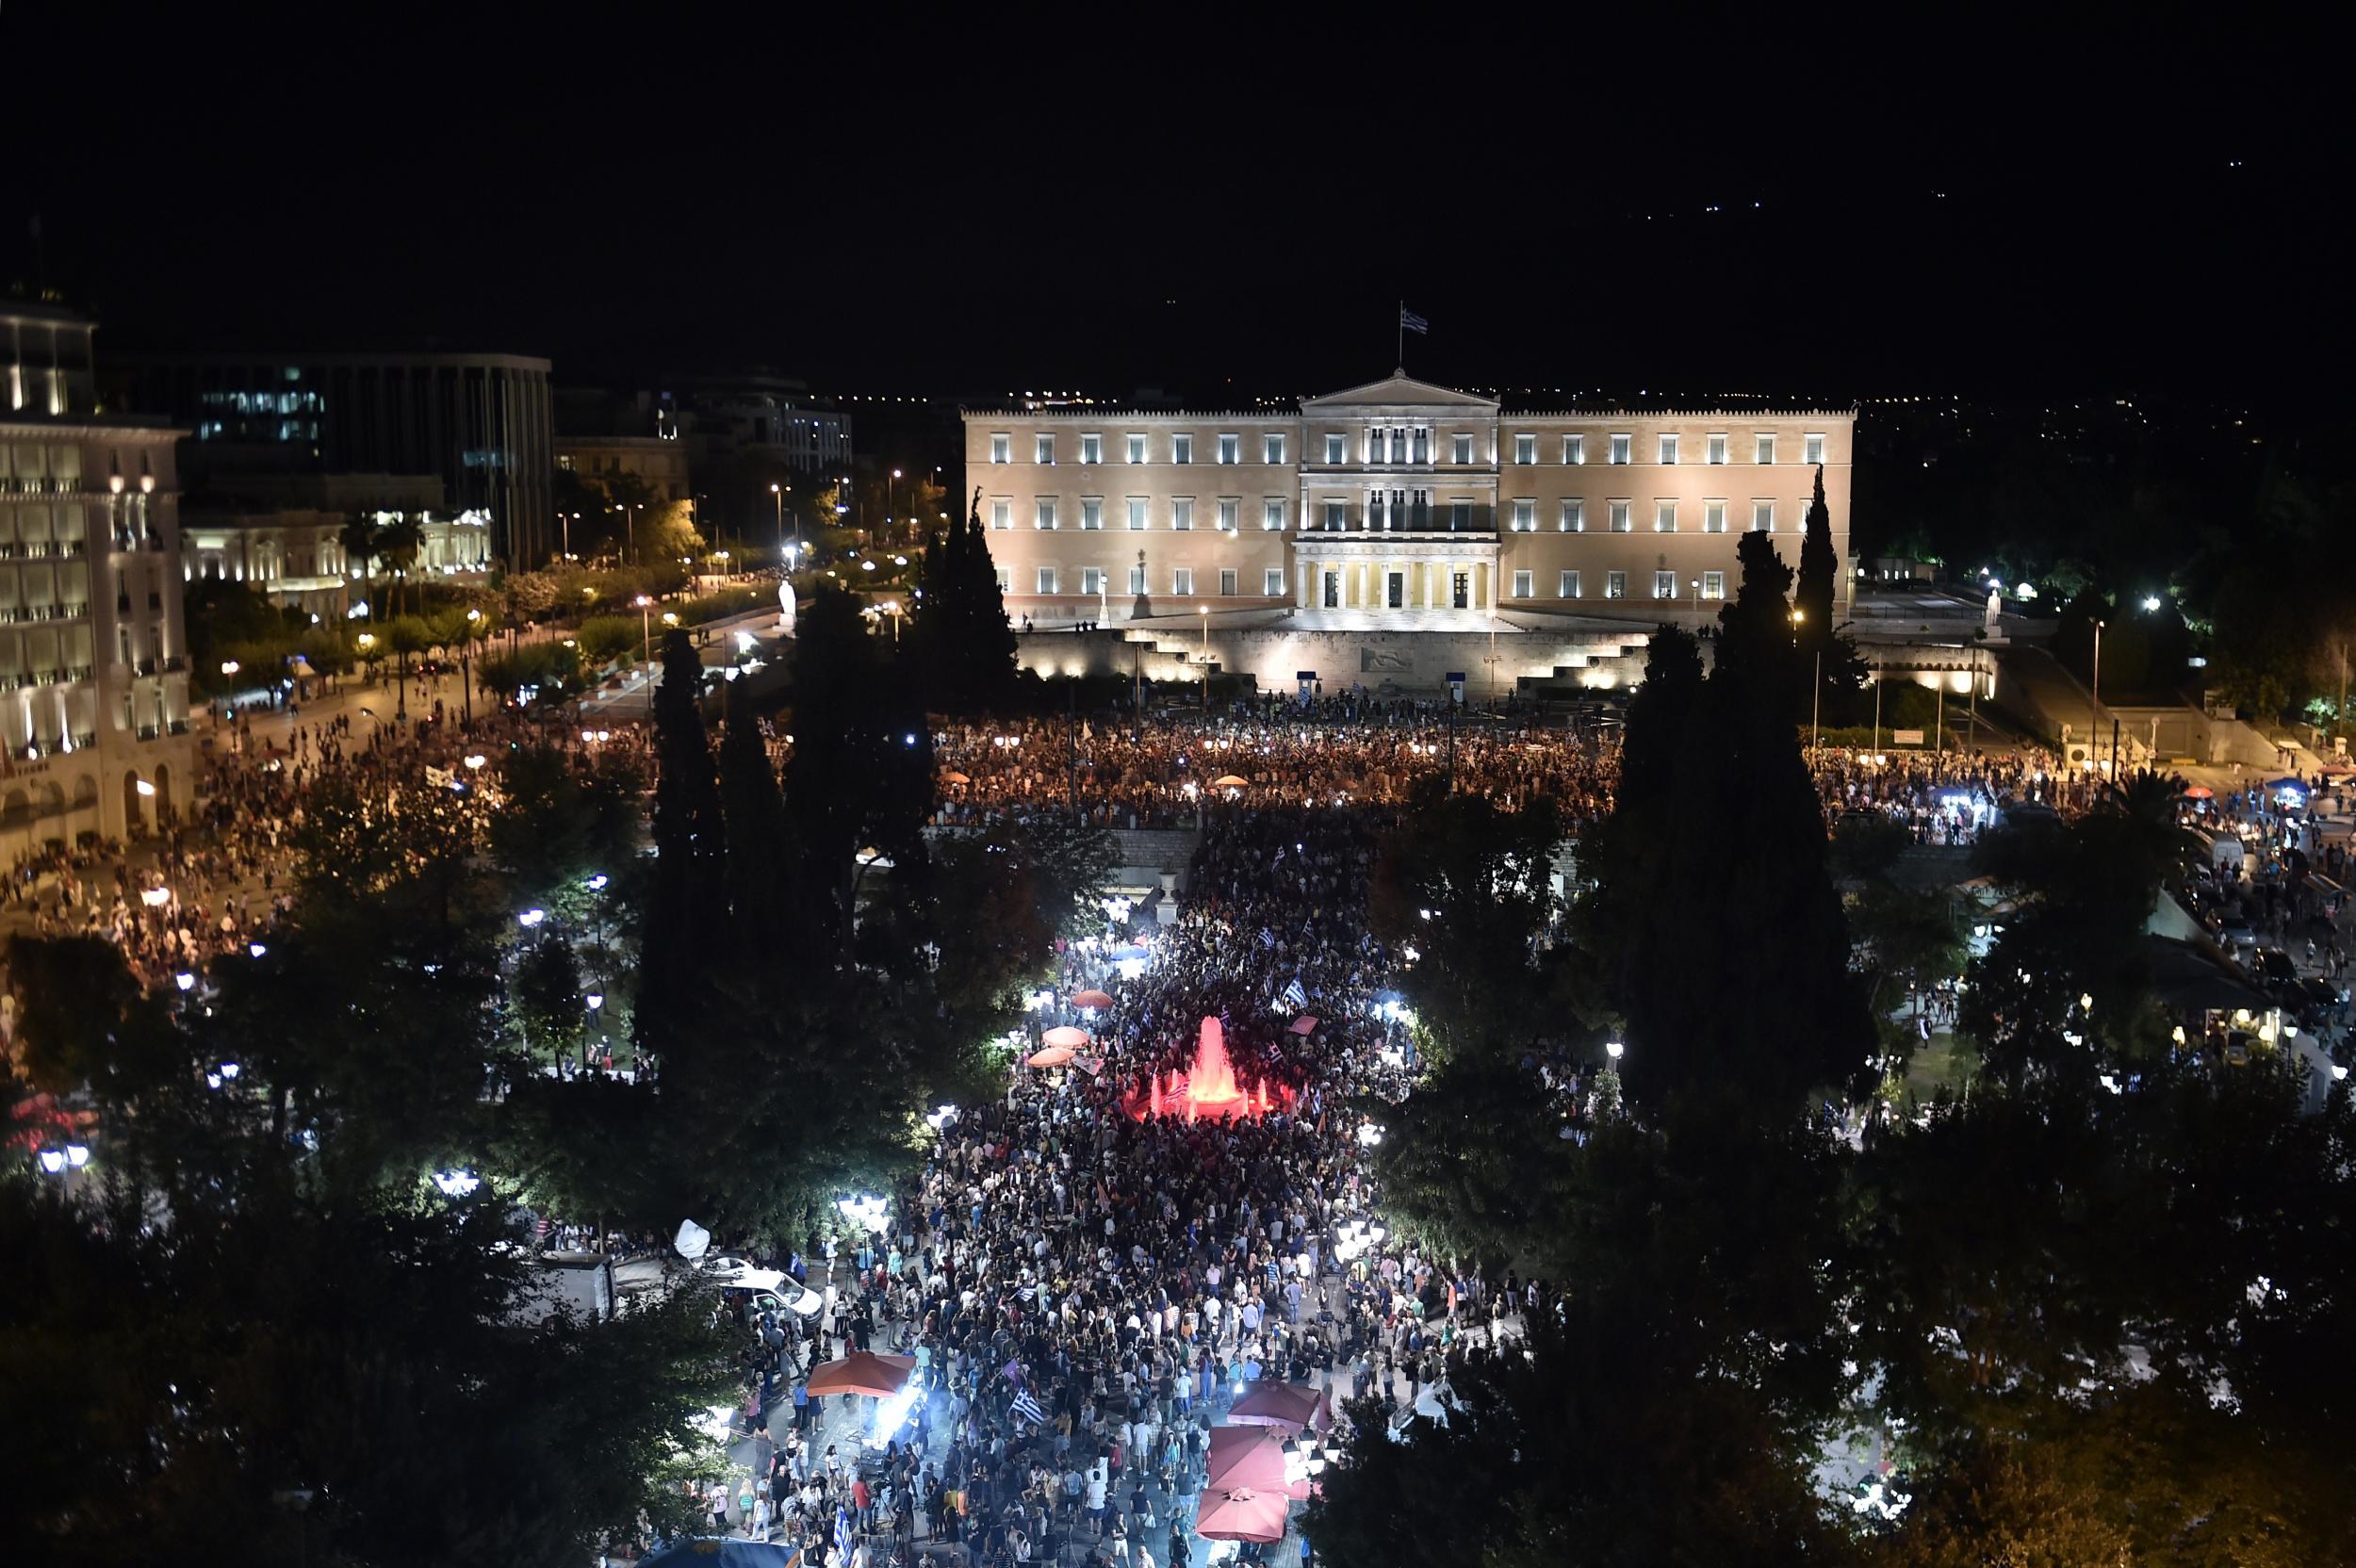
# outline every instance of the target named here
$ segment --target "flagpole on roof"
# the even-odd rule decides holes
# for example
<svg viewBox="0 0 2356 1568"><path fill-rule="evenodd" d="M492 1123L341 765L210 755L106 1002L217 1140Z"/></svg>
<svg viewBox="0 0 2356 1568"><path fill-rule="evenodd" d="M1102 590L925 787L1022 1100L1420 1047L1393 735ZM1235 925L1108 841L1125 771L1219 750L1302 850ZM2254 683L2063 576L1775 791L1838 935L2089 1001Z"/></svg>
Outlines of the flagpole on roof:
<svg viewBox="0 0 2356 1568"><path fill-rule="evenodd" d="M1403 297L1399 302L1398 333L1398 352L1395 362L1399 373L1403 374L1403 341L1405 316Z"/></svg>

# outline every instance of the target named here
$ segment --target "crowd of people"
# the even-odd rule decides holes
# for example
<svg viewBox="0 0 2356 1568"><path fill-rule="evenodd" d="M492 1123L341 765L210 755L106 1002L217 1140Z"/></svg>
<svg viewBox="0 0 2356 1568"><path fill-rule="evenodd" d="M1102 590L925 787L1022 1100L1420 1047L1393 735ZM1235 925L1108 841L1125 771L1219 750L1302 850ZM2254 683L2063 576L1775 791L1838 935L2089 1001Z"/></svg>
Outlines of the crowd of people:
<svg viewBox="0 0 2356 1568"><path fill-rule="evenodd" d="M1382 1394L1400 1419L1443 1399L1452 1366L1484 1353L1551 1298L1542 1282L1456 1277L1373 1227L1381 1198L1364 1162L1358 1106L1403 1097L1409 1071L1403 1025L1378 995L1385 963L1363 932L1374 826L1366 813L1295 807L1224 814L1198 847L1184 913L1155 938L1144 971L1125 979L1112 956L1124 933L1071 943L1038 1024L1076 1019L1094 1034L1094 1054L1066 1069L1014 1066L1004 1098L962 1110L944 1125L920 1176L894 1197L886 1230L838 1268L806 1363L791 1324L756 1325L769 1354L748 1377L751 1402L827 1354L868 1346L909 1350L924 1392L902 1427L875 1432L864 1398L816 1421L796 1382L794 1429L717 1519L729 1528L803 1542L807 1561L834 1564L836 1511L854 1523L848 1551L908 1555L919 1542L955 1542L989 1568L1041 1560L1179 1568L1214 1550L1192 1532L1210 1427L1258 1380L1317 1389L1342 1422L1351 1396ZM1190 1117L1175 1098L1155 1115L1145 1086L1191 1068L1203 1017L1221 1018L1236 1081L1273 1086L1267 1110ZM1105 990L1111 1006L1079 1007L1074 996Z"/></svg>

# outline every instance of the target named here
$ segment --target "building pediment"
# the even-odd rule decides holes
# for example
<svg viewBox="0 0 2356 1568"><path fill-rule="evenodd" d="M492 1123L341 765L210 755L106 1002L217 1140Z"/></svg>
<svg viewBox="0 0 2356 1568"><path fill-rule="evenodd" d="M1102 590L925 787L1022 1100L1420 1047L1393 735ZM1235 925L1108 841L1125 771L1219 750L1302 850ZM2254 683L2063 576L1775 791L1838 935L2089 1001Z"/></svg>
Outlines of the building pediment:
<svg viewBox="0 0 2356 1568"><path fill-rule="evenodd" d="M1496 415L1499 404L1495 400L1412 378L1400 372L1381 380L1301 401L1303 414L1344 414L1393 409L1449 409Z"/></svg>

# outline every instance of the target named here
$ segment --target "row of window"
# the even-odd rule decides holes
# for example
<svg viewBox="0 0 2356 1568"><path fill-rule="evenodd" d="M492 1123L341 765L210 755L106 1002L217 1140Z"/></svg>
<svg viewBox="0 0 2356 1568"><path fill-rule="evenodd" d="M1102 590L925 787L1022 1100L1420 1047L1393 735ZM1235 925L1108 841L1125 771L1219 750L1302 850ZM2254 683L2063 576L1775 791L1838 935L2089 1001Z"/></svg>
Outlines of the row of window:
<svg viewBox="0 0 2356 1568"><path fill-rule="evenodd" d="M1429 491L1370 491L1365 508L1366 529L1371 531L1473 531L1476 502L1461 499L1447 501L1437 522ZM1509 531L1527 533L1538 531L1537 500L1515 498L1509 502ZM1586 532L1587 516L1583 498L1562 499L1555 525L1561 533ZM1701 532L1726 533L1730 502L1723 498L1700 501ZM1033 501L1032 523L1036 531L1055 531L1062 521L1058 497L1037 497ZM1680 502L1670 498L1653 501L1652 531L1666 533L1679 531ZM1606 532L1633 532L1633 499L1606 500ZM1216 527L1230 533L1239 530L1246 503L1239 497L1216 499ZM1287 521L1284 498L1270 497L1260 501L1259 521L1263 531L1283 531ZM1192 531L1196 514L1194 498L1171 498L1167 525L1173 531ZM1101 531L1104 525L1104 498L1084 497L1079 499L1078 525L1082 531ZM1777 502L1770 498L1749 501L1749 529L1754 531L1775 531ZM1350 531L1350 502L1330 498L1323 502L1322 525L1326 531ZM1150 498L1135 497L1122 498L1128 531L1149 531ZM1013 528L1013 498L993 497L989 503L991 529L1006 531Z"/></svg>
<svg viewBox="0 0 2356 1568"><path fill-rule="evenodd" d="M1376 428L1366 433L1363 461L1369 465L1431 463L1432 433L1428 428ZM1729 464L1732 436L1722 432L1704 435L1702 461L1707 466ZM1680 435L1668 433L1657 435L1653 460L1661 466L1678 466L1685 450ZM1633 433L1611 433L1606 440L1609 464L1627 466L1635 461ZM1529 432L1512 435L1514 466L1538 466L1540 436ZM1244 437L1237 433L1216 436L1216 463L1233 466L1243 462ZM1169 435L1169 461L1176 466L1194 463L1195 437L1187 433ZM1349 463L1350 437L1331 432L1324 436L1324 464L1336 466ZM1286 461L1286 436L1267 433L1260 438L1261 463L1279 466ZM1588 460L1584 434L1561 436L1561 464L1582 466ZM1104 436L1098 433L1080 433L1078 460L1084 466L1104 463ZM1777 463L1777 435L1764 433L1753 435L1753 462L1759 466ZM1825 435L1807 433L1801 436L1801 464L1813 467L1824 462ZM1034 435L1034 463L1051 466L1057 462L1057 437L1050 433ZM1013 437L1010 433L990 433L990 463L997 466L1012 463ZM1450 436L1454 465L1474 465L1476 437L1468 433ZM1149 435L1133 433L1124 436L1128 465L1149 463Z"/></svg>
<svg viewBox="0 0 2356 1568"><path fill-rule="evenodd" d="M1714 534L1727 532L1730 502L1725 499L1701 500L1701 532ZM1623 533L1633 531L1634 502L1629 499L1606 500L1605 531ZM1561 501L1557 521L1557 531L1570 533L1586 531L1587 517L1583 499L1571 498ZM1510 501L1510 532L1537 532L1537 502L1519 498ZM1653 531L1664 533L1679 531L1680 502L1663 498L1653 502ZM1775 530L1777 503L1772 499L1753 499L1749 504L1749 531L1772 533Z"/></svg>
<svg viewBox="0 0 2356 1568"><path fill-rule="evenodd" d="M1709 569L1691 581L1694 596L1705 601L1724 599L1726 573ZM1108 574L1102 567L1081 567L1077 591L1080 595L1101 595L1109 591ZM1663 569L1653 573L1652 599L1671 601L1679 597L1679 580L1677 572ZM1583 596L1581 572L1566 569L1559 574L1557 597L1570 601ZM1535 597L1535 572L1518 569L1512 574L1512 598L1527 601ZM1263 597L1286 597L1286 572L1280 567L1263 570ZM1190 596L1196 592L1194 568L1180 566L1170 570L1170 594ZM1614 570L1604 573L1604 599L1615 600L1628 598L1628 572ZM1059 592L1057 569L1049 565L1036 568L1035 593L1050 596ZM1222 596L1235 596L1239 591L1239 573L1235 568L1219 569L1218 593ZM1127 593L1133 596L1147 592L1145 566L1129 567ZM1011 591L1010 571L1001 566L996 574L1001 592Z"/></svg>

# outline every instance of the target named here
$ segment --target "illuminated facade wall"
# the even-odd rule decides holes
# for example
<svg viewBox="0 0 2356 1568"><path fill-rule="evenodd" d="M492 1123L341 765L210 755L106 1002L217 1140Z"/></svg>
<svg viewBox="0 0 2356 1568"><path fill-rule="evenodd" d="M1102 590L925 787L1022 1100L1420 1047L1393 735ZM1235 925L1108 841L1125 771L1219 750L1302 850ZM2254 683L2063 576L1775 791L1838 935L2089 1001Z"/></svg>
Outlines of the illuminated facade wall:
<svg viewBox="0 0 2356 1568"><path fill-rule="evenodd" d="M162 807L187 811L196 784L189 723L178 536L175 430L93 413L88 352L91 323L48 306L0 306L0 856L7 862L51 843L72 844L86 834L120 838L156 826ZM62 364L53 347L63 338L73 345Z"/></svg>
<svg viewBox="0 0 2356 1568"><path fill-rule="evenodd" d="M1710 619L1736 586L1736 536L1764 528L1793 567L1818 467L1822 466L1835 549L1846 560L1854 411L1506 411L1493 400L1399 377L1284 408L1145 413L1093 407L970 409L963 414L969 496L975 489L1010 610L1040 619L1123 616L1142 590L1157 613L1285 606L1412 625L1514 608L1646 621ZM1837 573L1844 615L1849 575Z"/></svg>

